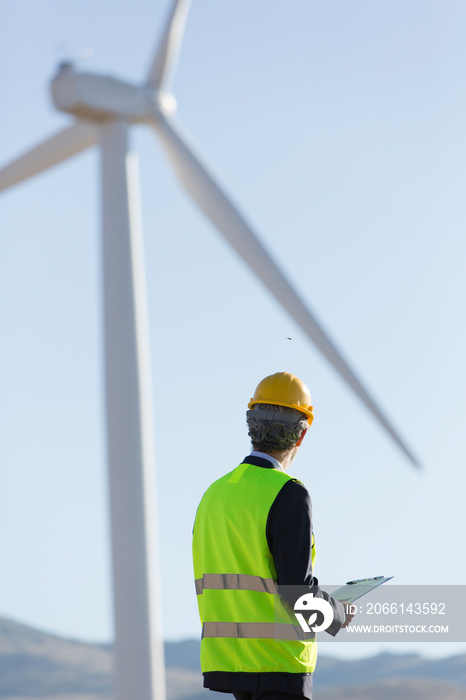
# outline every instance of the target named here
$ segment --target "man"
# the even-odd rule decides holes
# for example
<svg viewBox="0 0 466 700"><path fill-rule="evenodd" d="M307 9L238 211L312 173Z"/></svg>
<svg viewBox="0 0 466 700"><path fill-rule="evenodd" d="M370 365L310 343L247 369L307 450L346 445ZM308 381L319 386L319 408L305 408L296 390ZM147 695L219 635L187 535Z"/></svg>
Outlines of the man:
<svg viewBox="0 0 466 700"><path fill-rule="evenodd" d="M314 417L310 393L306 385L292 374L281 372L262 379L248 405L247 422L253 450L238 467L212 484L203 496L197 511L193 532L193 555L197 597L202 625L201 663L205 687L222 692L231 692L237 700L288 700L312 697L312 676L316 661L316 643L313 636L303 634L292 609L297 598L305 592L326 600L332 608L333 620L327 631L333 636L353 618L347 607L319 589L318 581L313 575L315 552L310 496L304 486L284 472L292 463Z"/></svg>

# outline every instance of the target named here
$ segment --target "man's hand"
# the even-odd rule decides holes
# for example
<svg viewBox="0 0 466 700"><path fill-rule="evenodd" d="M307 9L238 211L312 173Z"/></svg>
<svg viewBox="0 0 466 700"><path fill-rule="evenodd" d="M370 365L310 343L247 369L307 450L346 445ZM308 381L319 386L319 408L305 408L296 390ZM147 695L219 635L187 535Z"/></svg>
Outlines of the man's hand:
<svg viewBox="0 0 466 700"><path fill-rule="evenodd" d="M350 624L354 617L355 613L355 606L351 605L352 604L342 601L341 601L345 609L346 618L345 622L342 626L342 628L346 628Z"/></svg>

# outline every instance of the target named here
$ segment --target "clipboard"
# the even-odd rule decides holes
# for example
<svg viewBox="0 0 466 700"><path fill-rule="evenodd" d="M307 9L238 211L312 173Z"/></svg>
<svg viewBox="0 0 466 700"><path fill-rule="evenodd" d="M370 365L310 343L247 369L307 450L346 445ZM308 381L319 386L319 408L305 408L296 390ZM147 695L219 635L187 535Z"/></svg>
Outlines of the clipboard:
<svg viewBox="0 0 466 700"><path fill-rule="evenodd" d="M356 580L347 582L347 584L338 589L334 592L330 594L332 598L349 603L352 603L361 597L365 595L375 588L392 579L393 577L376 576L376 577Z"/></svg>

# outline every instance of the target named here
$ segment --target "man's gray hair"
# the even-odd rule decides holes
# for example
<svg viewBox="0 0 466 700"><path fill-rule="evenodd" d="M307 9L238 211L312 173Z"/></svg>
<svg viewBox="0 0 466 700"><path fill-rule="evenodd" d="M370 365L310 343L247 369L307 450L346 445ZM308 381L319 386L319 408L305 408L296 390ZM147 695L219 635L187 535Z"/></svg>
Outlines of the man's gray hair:
<svg viewBox="0 0 466 700"><path fill-rule="evenodd" d="M248 433L251 439L253 450L265 452L273 451L282 452L291 449L299 439L302 433L308 426L307 416L299 411L288 407L265 404L256 404L253 409L247 412L247 417ZM254 417L254 409L258 409L258 415L264 415L263 411L270 411L275 413L274 420L259 418ZM286 419L280 421L278 414L288 414ZM296 416L296 421L290 422L288 416Z"/></svg>

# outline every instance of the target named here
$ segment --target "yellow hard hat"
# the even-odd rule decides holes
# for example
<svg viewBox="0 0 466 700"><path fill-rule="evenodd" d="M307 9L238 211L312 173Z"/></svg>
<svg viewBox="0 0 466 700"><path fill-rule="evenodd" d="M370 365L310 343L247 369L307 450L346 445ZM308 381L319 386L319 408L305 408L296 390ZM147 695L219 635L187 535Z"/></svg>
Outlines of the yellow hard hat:
<svg viewBox="0 0 466 700"><path fill-rule="evenodd" d="M311 425L314 418L311 395L307 386L297 377L287 372L278 372L263 379L257 386L254 396L250 401L248 405L250 409L256 404L269 404L289 407L300 411L307 416L309 426Z"/></svg>

